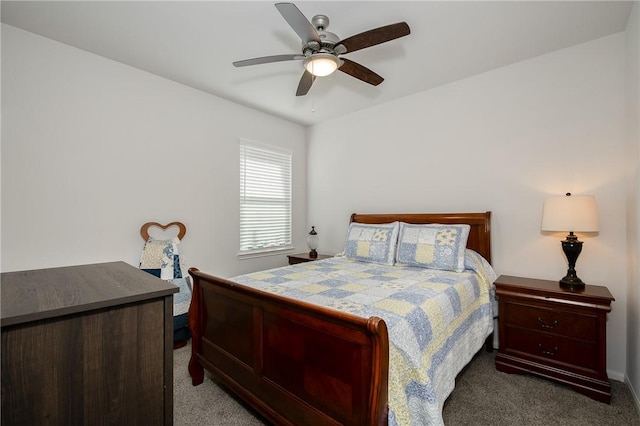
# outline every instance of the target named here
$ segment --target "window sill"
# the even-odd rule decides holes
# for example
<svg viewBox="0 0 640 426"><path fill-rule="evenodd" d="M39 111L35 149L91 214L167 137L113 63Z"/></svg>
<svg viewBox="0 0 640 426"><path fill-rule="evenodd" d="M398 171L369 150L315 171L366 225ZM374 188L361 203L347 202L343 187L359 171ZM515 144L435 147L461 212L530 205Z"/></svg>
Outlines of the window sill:
<svg viewBox="0 0 640 426"><path fill-rule="evenodd" d="M251 251L239 252L237 256L239 260L249 259L270 256L281 255L285 253L290 253L294 251L296 247L290 246L285 247L271 248L252 250Z"/></svg>

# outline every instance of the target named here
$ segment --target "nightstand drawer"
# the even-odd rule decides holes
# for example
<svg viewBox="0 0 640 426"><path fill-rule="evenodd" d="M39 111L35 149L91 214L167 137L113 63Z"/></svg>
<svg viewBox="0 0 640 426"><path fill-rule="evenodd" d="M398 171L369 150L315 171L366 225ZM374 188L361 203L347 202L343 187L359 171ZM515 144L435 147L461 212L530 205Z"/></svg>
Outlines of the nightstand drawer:
<svg viewBox="0 0 640 426"><path fill-rule="evenodd" d="M508 351L512 351L517 352L526 357L531 357L540 359L547 363L562 363L564 369L577 370L583 373L582 369L595 372L598 368L598 352L596 342L589 342L564 338L545 333L538 332L525 329L516 329L508 326L506 340L508 343Z"/></svg>
<svg viewBox="0 0 640 426"><path fill-rule="evenodd" d="M514 301L510 301L505 304L506 308L505 318L506 322L509 326L515 326L537 331L546 332L581 340L592 342L597 342L598 318L594 315L583 314L567 311L561 311L550 308L535 306Z"/></svg>

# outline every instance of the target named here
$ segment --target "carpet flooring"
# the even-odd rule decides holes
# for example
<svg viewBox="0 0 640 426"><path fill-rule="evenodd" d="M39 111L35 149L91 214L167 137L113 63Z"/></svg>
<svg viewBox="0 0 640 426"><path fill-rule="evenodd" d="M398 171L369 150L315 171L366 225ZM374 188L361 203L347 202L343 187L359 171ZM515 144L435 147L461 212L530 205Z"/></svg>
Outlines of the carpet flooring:
<svg viewBox="0 0 640 426"><path fill-rule="evenodd" d="M495 352L491 353L482 350L458 376L455 389L445 403L443 417L446 425L493 426L509 425L526 426L624 426L640 426L640 416L634 404L632 396L626 385L622 382L612 381L612 400L610 405L597 402L566 387L528 375L514 375L498 372L494 365ZM205 382L193 388L187 368L191 350L188 345L174 351L174 426L263 426L269 423L205 374Z"/></svg>

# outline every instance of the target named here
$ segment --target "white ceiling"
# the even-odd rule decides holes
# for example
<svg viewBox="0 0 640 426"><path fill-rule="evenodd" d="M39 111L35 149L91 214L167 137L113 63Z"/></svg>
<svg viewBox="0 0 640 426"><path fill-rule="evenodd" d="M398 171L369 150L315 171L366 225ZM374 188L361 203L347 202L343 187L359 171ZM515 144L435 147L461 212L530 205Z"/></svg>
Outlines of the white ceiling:
<svg viewBox="0 0 640 426"><path fill-rule="evenodd" d="M341 72L317 80L306 97L295 97L295 91L303 70L301 60L234 68L232 61L270 55L300 53L301 41L274 6L275 1L148 1L130 2L74 1L66 2L2 1L2 22L67 44L301 124L309 125L536 56L625 30L632 2L597 1L501 1L497 2L425 1L336 1L294 2L309 21L315 14L326 14L330 19L328 30L343 38L374 28L405 20L412 30L410 36L344 55L382 75L386 80L375 88Z"/></svg>

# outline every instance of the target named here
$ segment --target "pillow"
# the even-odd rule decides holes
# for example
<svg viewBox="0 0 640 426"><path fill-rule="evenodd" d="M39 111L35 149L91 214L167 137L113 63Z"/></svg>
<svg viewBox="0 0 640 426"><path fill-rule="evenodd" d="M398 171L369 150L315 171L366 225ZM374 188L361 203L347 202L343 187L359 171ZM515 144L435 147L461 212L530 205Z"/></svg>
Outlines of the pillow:
<svg viewBox="0 0 640 426"><path fill-rule="evenodd" d="M346 258L367 262L393 265L395 260L395 252L399 226L399 222L395 222L388 224L364 224L352 222L349 226L348 234L344 252Z"/></svg>
<svg viewBox="0 0 640 426"><path fill-rule="evenodd" d="M434 224L418 225L401 223L399 229L397 256L397 263L406 265L422 267L432 269L447 270L461 272L465 269L465 251L470 229L470 225L450 225Z"/></svg>

